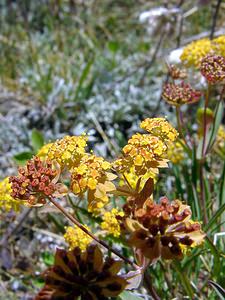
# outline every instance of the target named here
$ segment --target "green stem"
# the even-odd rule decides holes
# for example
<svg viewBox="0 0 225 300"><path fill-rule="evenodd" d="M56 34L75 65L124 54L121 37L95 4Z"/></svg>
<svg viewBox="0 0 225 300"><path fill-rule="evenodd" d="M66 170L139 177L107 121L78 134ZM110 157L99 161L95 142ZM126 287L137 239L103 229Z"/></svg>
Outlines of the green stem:
<svg viewBox="0 0 225 300"><path fill-rule="evenodd" d="M180 107L178 106L176 106L176 114L178 129L178 131L181 137L185 144L184 146L186 150L190 155L191 151L191 150L187 142L183 133L182 127L183 125L181 119L181 114Z"/></svg>

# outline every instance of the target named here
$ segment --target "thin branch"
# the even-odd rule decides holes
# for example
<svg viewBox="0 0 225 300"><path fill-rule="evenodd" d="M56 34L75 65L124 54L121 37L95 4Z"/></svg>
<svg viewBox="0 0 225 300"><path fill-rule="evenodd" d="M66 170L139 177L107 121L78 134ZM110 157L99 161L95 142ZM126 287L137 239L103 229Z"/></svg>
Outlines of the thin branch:
<svg viewBox="0 0 225 300"><path fill-rule="evenodd" d="M215 11L213 17L212 21L212 25L210 35L210 39L213 39L216 26L216 24L219 12L220 6L222 2L222 0L218 0L217 3Z"/></svg>
<svg viewBox="0 0 225 300"><path fill-rule="evenodd" d="M8 230L1 240L0 243L0 245L5 245L10 237L17 232L17 231L21 226L26 219L28 217L32 210L32 208L28 208L30 209L25 209L18 217L18 218L15 222L15 223L10 226L9 226Z"/></svg>
<svg viewBox="0 0 225 300"><path fill-rule="evenodd" d="M69 220L83 231L99 244L103 246L105 248L113 253L124 261L132 266L132 267L137 268L136 264L121 254L116 250L112 248L106 243L98 238L89 231L77 220L60 205L55 199L51 198L49 198L50 202L66 216Z"/></svg>

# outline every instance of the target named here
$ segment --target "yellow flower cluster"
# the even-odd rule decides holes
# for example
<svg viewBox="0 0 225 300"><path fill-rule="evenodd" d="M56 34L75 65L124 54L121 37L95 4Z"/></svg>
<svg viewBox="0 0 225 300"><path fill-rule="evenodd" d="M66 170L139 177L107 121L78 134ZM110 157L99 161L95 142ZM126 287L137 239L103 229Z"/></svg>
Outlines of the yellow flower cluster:
<svg viewBox="0 0 225 300"><path fill-rule="evenodd" d="M185 47L180 57L181 61L183 61L185 65L194 67L199 68L201 60L207 55L211 53L213 53L219 55L225 56L225 37L224 35L217 38L216 38L211 41L210 39L206 38L192 42Z"/></svg>
<svg viewBox="0 0 225 300"><path fill-rule="evenodd" d="M117 210L119 209L114 208L109 212L105 212L103 216L103 221L101 224L101 228L106 231L107 231L107 233L112 235L115 237L119 237L121 233L120 226L120 225L117 218L119 215L119 217L123 217L124 216L124 212L120 211Z"/></svg>
<svg viewBox="0 0 225 300"><path fill-rule="evenodd" d="M214 150L218 153L224 155L225 155L225 126L221 125L219 128L216 139L214 146Z"/></svg>
<svg viewBox="0 0 225 300"><path fill-rule="evenodd" d="M8 177L7 177L2 181L0 183L0 208L1 208L6 211L10 211L12 209L15 211L19 211L20 206L19 205L19 201L16 200L12 197L11 196L12 191L11 184Z"/></svg>
<svg viewBox="0 0 225 300"><path fill-rule="evenodd" d="M88 205L88 210L93 213L97 212L109 202L108 193L109 193L115 190L115 186L111 181L117 177L115 175L109 172L111 168L111 164L103 159L102 157L98 157L94 155L85 155L81 161L78 167L73 168L72 173L71 184L71 188L73 192L81 197L87 191Z"/></svg>
<svg viewBox="0 0 225 300"><path fill-rule="evenodd" d="M44 160L47 156L50 149L53 145L53 143L49 143L44 145L43 145L39 151L38 151L37 155L40 159Z"/></svg>
<svg viewBox="0 0 225 300"><path fill-rule="evenodd" d="M83 136L66 136L61 139L60 139L53 143L49 149L47 156L48 161L49 160L54 160L58 162L62 168L66 167L70 169L70 168L75 167L78 165L81 159L85 154L85 149L87 142L87 138L84 134Z"/></svg>
<svg viewBox="0 0 225 300"><path fill-rule="evenodd" d="M164 118L148 118L141 122L140 127L149 132L151 135L156 136L160 138L164 141L167 142L171 142L175 141L178 135L178 133L174 127Z"/></svg>
<svg viewBox="0 0 225 300"><path fill-rule="evenodd" d="M133 135L126 146L123 149L124 157L119 159L115 161L114 166L117 171L123 173L129 171L132 166L134 166L137 175L142 176L150 171L154 173L158 173L158 168L163 167L167 167L167 161L165 158L167 151L167 145L158 137L148 134L142 134L136 133L138 134Z"/></svg>
<svg viewBox="0 0 225 300"><path fill-rule="evenodd" d="M120 182L120 186L124 186L124 184L126 185L128 181L129 186L134 190L135 190L139 179L139 175L138 177L136 173L134 167L131 167L129 171L123 173L124 177L121 178ZM140 191L144 186L145 184L148 179L148 178L152 178L156 181L157 176L155 175L157 174L153 173L150 169L150 171L145 173L141 178L140 185Z"/></svg>
<svg viewBox="0 0 225 300"><path fill-rule="evenodd" d="M214 49L216 53L220 55L225 57L225 35L221 35L223 36L219 36L219 37L214 39L213 41L214 45Z"/></svg>
<svg viewBox="0 0 225 300"><path fill-rule="evenodd" d="M168 153L167 151L168 159L174 164L178 164L182 161L183 161L185 157L185 153L183 147L181 143L182 142L178 140L170 144L170 146L168 148Z"/></svg>
<svg viewBox="0 0 225 300"><path fill-rule="evenodd" d="M84 232L84 231L77 227L73 227L69 226L70 227L66 227L66 233L64 234L64 238L65 240L68 244L69 245L69 249L72 250L77 247L78 247L83 251L85 251L88 245L92 242L92 238ZM89 226L84 225L84 226L88 231L91 230L87 227Z"/></svg>

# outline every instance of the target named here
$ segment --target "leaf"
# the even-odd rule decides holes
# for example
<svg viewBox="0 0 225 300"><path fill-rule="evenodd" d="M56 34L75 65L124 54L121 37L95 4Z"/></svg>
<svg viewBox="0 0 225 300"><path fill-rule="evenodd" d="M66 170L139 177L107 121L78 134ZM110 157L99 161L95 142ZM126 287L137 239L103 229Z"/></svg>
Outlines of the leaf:
<svg viewBox="0 0 225 300"><path fill-rule="evenodd" d="M20 165L25 165L27 161L33 157L33 153L32 152L24 151L26 152L22 152L18 154L17 153L14 157L14 160Z"/></svg>
<svg viewBox="0 0 225 300"><path fill-rule="evenodd" d="M77 100L82 87L83 83L89 74L91 68L94 62L94 58L91 58L87 63L83 70L79 80L78 85L76 89L76 94L74 100L75 101Z"/></svg>
<svg viewBox="0 0 225 300"><path fill-rule="evenodd" d="M204 230L207 231L211 228L218 218L222 215L225 210L225 204L223 204L216 212L211 218L208 224L207 223Z"/></svg>
<svg viewBox="0 0 225 300"><path fill-rule="evenodd" d="M219 194L219 202L221 206L223 202L224 202L225 198L225 161L224 163L223 170L221 178L221 182Z"/></svg>
<svg viewBox="0 0 225 300"><path fill-rule="evenodd" d="M220 254L215 246L207 236L206 236L205 240L214 258L213 269L213 274L215 275L219 274L220 270Z"/></svg>
<svg viewBox="0 0 225 300"><path fill-rule="evenodd" d="M52 253L45 251L47 252L43 252L41 255L42 258L44 263L48 266L52 266L54 263L54 255Z"/></svg>
<svg viewBox="0 0 225 300"><path fill-rule="evenodd" d="M210 129L208 134L209 138L209 141L207 145L207 149L209 149L213 146L217 133L223 117L224 109L224 105L223 101L219 101L217 105L215 115L215 120L213 125Z"/></svg>
<svg viewBox="0 0 225 300"><path fill-rule="evenodd" d="M31 143L32 147L36 153L44 144L44 139L42 133L35 129L33 129L31 135Z"/></svg>
<svg viewBox="0 0 225 300"><path fill-rule="evenodd" d="M182 269L179 263L179 262L174 261L173 266L175 269L180 279L180 281L183 286L183 287L187 294L190 298L191 299L195 298L194 297L194 295L192 287L190 283L190 281L188 277L187 276L187 275Z"/></svg>
<svg viewBox="0 0 225 300"><path fill-rule="evenodd" d="M119 47L119 43L116 41L109 41L108 44L108 48L111 52L116 53L118 51Z"/></svg>
<svg viewBox="0 0 225 300"><path fill-rule="evenodd" d="M135 295L130 292L126 291L123 291L118 298L122 300L142 300L144 299L140 297Z"/></svg>
<svg viewBox="0 0 225 300"><path fill-rule="evenodd" d="M213 287L217 294L220 298L220 299L224 300L225 298L225 291L220 285L213 281L209 280L209 284Z"/></svg>
<svg viewBox="0 0 225 300"><path fill-rule="evenodd" d="M143 275L143 270L144 269L140 268L139 269L135 271L131 271L127 273L124 277L127 279L128 283L128 286L127 284L126 289L130 290L135 289L137 289L140 285L142 281Z"/></svg>

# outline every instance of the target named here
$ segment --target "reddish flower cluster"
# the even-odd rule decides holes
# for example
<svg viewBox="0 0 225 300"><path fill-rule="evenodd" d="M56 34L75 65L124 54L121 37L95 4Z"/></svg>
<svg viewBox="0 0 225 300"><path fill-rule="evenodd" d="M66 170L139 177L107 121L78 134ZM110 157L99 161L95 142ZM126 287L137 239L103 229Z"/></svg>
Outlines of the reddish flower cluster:
<svg viewBox="0 0 225 300"><path fill-rule="evenodd" d="M169 104L177 106L184 104L191 104L199 101L201 96L201 92L193 89L189 84L185 84L183 81L182 83L178 84L169 83L164 86L162 96Z"/></svg>
<svg viewBox="0 0 225 300"><path fill-rule="evenodd" d="M181 258L183 257L183 253L188 247L192 247L201 244L205 235L201 230L200 224L191 220L191 211L189 206L182 204L178 199L170 203L166 197L162 197L159 205L150 201L146 203L146 207L136 211L135 216L136 220L128 218L126 221L128 230L131 231L130 244L138 249L142 250L143 255L152 260L161 257L165 259Z"/></svg>
<svg viewBox="0 0 225 300"><path fill-rule="evenodd" d="M56 185L54 181L57 175L57 171L52 168L52 162L45 162L41 161L39 157L35 157L30 160L24 168L19 168L18 172L18 176L11 176L9 180L11 182L12 190L11 196L18 200L26 201L30 205L43 204L47 201L45 199L52 195L56 190Z"/></svg>
<svg viewBox="0 0 225 300"><path fill-rule="evenodd" d="M200 70L203 76L211 83L216 83L225 80L225 59L223 56L219 55L208 55L202 59L201 63Z"/></svg>

